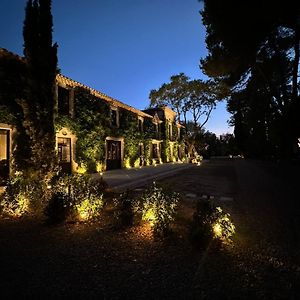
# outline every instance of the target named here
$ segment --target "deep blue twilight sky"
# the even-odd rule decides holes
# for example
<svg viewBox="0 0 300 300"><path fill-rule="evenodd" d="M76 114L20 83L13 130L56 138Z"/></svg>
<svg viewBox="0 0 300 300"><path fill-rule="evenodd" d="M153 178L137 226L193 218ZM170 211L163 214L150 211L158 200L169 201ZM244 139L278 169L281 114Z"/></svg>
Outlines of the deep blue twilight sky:
<svg viewBox="0 0 300 300"><path fill-rule="evenodd" d="M59 47L58 54L59 66L63 74L137 108L143 109L149 105L149 100L148 96L151 89L157 89L163 83L169 81L170 76L183 72L192 79L203 78L199 65L200 58L206 56L205 37L205 29L201 22L200 11L203 4L197 0L52 0L52 11L54 23L53 41L58 43ZM23 43L22 30L26 0L0 0L0 46L20 55L23 53ZM226 111L226 104L222 101L213 112L210 120L205 127L209 130L217 134L232 132L227 123L229 115Z"/></svg>

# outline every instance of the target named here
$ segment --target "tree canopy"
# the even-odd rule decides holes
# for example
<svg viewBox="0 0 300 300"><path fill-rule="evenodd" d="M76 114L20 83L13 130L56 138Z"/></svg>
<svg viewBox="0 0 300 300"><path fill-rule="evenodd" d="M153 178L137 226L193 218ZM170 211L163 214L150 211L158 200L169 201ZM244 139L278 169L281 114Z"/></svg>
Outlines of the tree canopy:
<svg viewBox="0 0 300 300"><path fill-rule="evenodd" d="M294 152L297 139L300 135L300 127L297 120L300 113L299 88L299 49L300 27L300 6L298 2L289 0L283 3L266 0L243 1L233 0L226 1L218 0L214 1L204 0L204 8L202 12L203 22L207 30L206 42L209 53L206 58L201 60L201 67L205 74L227 86L231 89L231 95L228 102L228 109L232 114L231 122L235 127L235 134L240 143L241 149L250 152L260 151L254 155L271 155L290 156Z"/></svg>
<svg viewBox="0 0 300 300"><path fill-rule="evenodd" d="M186 127L190 114L194 126L201 128L206 124L212 111L215 107L217 99L213 83L209 81L197 80L192 80L183 73L171 76L170 82L162 84L157 90L151 90L149 97L150 97L150 107L163 106L168 106L176 112L178 122L182 122Z"/></svg>

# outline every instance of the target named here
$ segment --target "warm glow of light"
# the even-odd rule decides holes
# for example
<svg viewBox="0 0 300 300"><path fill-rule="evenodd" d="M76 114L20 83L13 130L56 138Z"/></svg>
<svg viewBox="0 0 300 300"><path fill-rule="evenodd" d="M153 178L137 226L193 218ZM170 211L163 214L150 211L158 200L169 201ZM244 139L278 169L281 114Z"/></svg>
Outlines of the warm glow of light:
<svg viewBox="0 0 300 300"><path fill-rule="evenodd" d="M218 238L222 237L222 229L220 224L218 223L216 223L215 225L214 223L213 230L215 237L219 237Z"/></svg>
<svg viewBox="0 0 300 300"><path fill-rule="evenodd" d="M140 158L136 159L134 163L134 167L137 168L140 166L140 159L138 159Z"/></svg>
<svg viewBox="0 0 300 300"><path fill-rule="evenodd" d="M91 219L99 216L99 212L102 208L103 206L103 202L102 198L98 198L100 199L86 199L81 202L81 203L76 205L76 207L79 219L83 221Z"/></svg>
<svg viewBox="0 0 300 300"><path fill-rule="evenodd" d="M129 158L126 158L124 162L124 164L125 168L130 169L131 169L130 160Z"/></svg>
<svg viewBox="0 0 300 300"><path fill-rule="evenodd" d="M83 164L82 164L78 166L77 171L79 174L85 174L87 171L87 167Z"/></svg>
<svg viewBox="0 0 300 300"><path fill-rule="evenodd" d="M87 220L89 218L89 214L90 204L88 199L85 200L80 203L81 204L76 205L77 211L80 219L83 220Z"/></svg>
<svg viewBox="0 0 300 300"><path fill-rule="evenodd" d="M79 213L79 216L81 220L88 220L89 218L89 213L85 211L83 211Z"/></svg>
<svg viewBox="0 0 300 300"><path fill-rule="evenodd" d="M235 232L235 226L230 219L230 215L226 213L224 213L220 207L216 207L216 213L218 216L217 220L215 222L212 227L215 238L216 238L222 241L222 243L226 244L230 244L232 241L231 239Z"/></svg>
<svg viewBox="0 0 300 300"><path fill-rule="evenodd" d="M30 201L25 195L21 194L17 194L14 200L15 201L10 201L4 200L1 204L3 213L15 218L18 218L24 215L25 214L30 212Z"/></svg>
<svg viewBox="0 0 300 300"><path fill-rule="evenodd" d="M152 210L151 208L147 210L143 215L142 219L145 221L149 221L151 225L152 226L153 226L156 220L156 218L153 208Z"/></svg>
<svg viewBox="0 0 300 300"><path fill-rule="evenodd" d="M96 165L96 170L98 173L102 173L104 169L103 163L97 162Z"/></svg>

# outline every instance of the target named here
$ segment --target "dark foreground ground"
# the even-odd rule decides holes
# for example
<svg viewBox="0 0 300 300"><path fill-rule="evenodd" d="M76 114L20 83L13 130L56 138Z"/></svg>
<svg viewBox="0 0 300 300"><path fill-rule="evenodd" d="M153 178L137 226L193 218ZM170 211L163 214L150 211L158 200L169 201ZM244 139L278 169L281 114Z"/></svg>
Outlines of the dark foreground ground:
<svg viewBox="0 0 300 300"><path fill-rule="evenodd" d="M0 299L169 299L300 299L300 226L299 167L242 160L214 160L199 167L193 167L162 182L183 195L173 236L163 240L153 239L146 224L126 230L116 230L110 225L114 213L107 208L101 221L93 224L69 224L52 227L30 220L11 221L7 220L0 220ZM214 201L226 211L230 212L237 229L233 247L203 252L193 249L188 241L186 229L197 199L203 195L214 196Z"/></svg>

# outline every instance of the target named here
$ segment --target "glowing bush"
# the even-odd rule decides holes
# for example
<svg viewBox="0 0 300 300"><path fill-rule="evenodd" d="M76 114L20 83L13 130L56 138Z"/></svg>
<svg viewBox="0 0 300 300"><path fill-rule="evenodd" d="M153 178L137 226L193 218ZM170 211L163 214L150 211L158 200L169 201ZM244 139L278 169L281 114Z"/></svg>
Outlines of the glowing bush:
<svg viewBox="0 0 300 300"><path fill-rule="evenodd" d="M137 158L134 162L134 167L136 168L140 167L140 158Z"/></svg>
<svg viewBox="0 0 300 300"><path fill-rule="evenodd" d="M79 174L83 174L87 173L87 166L84 164L80 164L77 169L77 171Z"/></svg>
<svg viewBox="0 0 300 300"><path fill-rule="evenodd" d="M155 166L157 165L157 160L156 159L152 159L152 165Z"/></svg>
<svg viewBox="0 0 300 300"><path fill-rule="evenodd" d="M226 213L224 213L220 207L216 207L214 214L214 222L212 226L214 235L215 238L219 239L224 243L230 243L235 232L235 227L231 220L229 219L230 215Z"/></svg>
<svg viewBox="0 0 300 300"><path fill-rule="evenodd" d="M81 220L90 220L96 218L98 218L101 214L102 209L104 204L103 197L103 195L101 195L97 197L93 196L90 196L90 198L88 198L79 203L75 206L77 210L79 216Z"/></svg>
<svg viewBox="0 0 300 300"><path fill-rule="evenodd" d="M90 220L99 217L104 204L103 197L103 193L107 186L107 185L103 179L97 181L93 181L89 175L81 174L76 174L70 175L63 176L57 179L53 186L53 190L63 196L57 197L64 199L56 201L60 201L60 205L54 206L57 210L58 215L63 210L62 206L68 210L72 210L73 214L69 213L64 216L69 216L78 218L81 220ZM55 213L53 213L54 219L55 217Z"/></svg>
<svg viewBox="0 0 300 300"><path fill-rule="evenodd" d="M5 195L0 204L2 213L9 216L14 217L20 217L30 212L30 202L26 195L25 195L21 193L17 193L13 199L10 199L7 197Z"/></svg>
<svg viewBox="0 0 300 300"><path fill-rule="evenodd" d="M18 172L9 180L8 180L5 188L5 192L1 195L0 206L0 211L5 215L12 217L20 217L26 214L31 213L33 206L37 211L37 204L41 205L48 191L44 191L46 188L44 183L39 181L30 180L24 177L22 172Z"/></svg>
<svg viewBox="0 0 300 300"><path fill-rule="evenodd" d="M224 213L220 207L215 207L207 200L202 200L197 203L197 205L190 228L190 239L192 243L196 246L201 248L205 248L214 240L219 241L224 244L228 244L232 242L232 237L235 232L235 226L231 221L228 214Z"/></svg>
<svg viewBox="0 0 300 300"><path fill-rule="evenodd" d="M167 234L170 230L170 225L173 220L176 213L177 205L179 199L179 195L175 193L169 193L165 191L161 187L157 187L155 183L146 191L141 200L142 202L142 220L149 221L153 228L154 233L159 234Z"/></svg>
<svg viewBox="0 0 300 300"><path fill-rule="evenodd" d="M131 168L130 159L130 157L129 159L128 157L124 159L124 165L126 169L130 169Z"/></svg>
<svg viewBox="0 0 300 300"><path fill-rule="evenodd" d="M103 172L104 168L104 164L101 162L97 162L96 165L96 171L99 173Z"/></svg>

